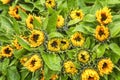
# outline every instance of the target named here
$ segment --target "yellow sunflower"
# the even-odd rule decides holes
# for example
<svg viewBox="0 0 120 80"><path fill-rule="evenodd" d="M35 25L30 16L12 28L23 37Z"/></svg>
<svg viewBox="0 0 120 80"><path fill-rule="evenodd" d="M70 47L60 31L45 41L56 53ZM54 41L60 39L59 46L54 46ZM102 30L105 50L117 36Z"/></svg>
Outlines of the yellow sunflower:
<svg viewBox="0 0 120 80"><path fill-rule="evenodd" d="M60 39L55 38L48 41L48 43L47 48L48 46L48 50L52 51L56 51L55 52L60 50Z"/></svg>
<svg viewBox="0 0 120 80"><path fill-rule="evenodd" d="M99 76L97 72L93 69L86 69L82 72L81 76L82 80L99 80Z"/></svg>
<svg viewBox="0 0 120 80"><path fill-rule="evenodd" d="M33 16L29 14L26 20L26 24L28 28L32 30L34 28L33 23L34 18L39 21L40 24L41 22L41 21L40 17L36 16Z"/></svg>
<svg viewBox="0 0 120 80"><path fill-rule="evenodd" d="M57 28L59 28L63 27L64 23L64 18L60 15L58 15L57 20Z"/></svg>
<svg viewBox="0 0 120 80"><path fill-rule="evenodd" d="M26 63L28 59L27 57L24 57L20 59L20 63L24 66L25 62Z"/></svg>
<svg viewBox="0 0 120 80"><path fill-rule="evenodd" d="M111 10L106 7L104 7L104 8L97 11L96 12L96 16L97 20L99 23L105 25L103 24L107 24L111 22L112 22L112 16L110 12L110 11Z"/></svg>
<svg viewBox="0 0 120 80"><path fill-rule="evenodd" d="M1 0L2 3L5 4L9 3L11 1L9 0Z"/></svg>
<svg viewBox="0 0 120 80"><path fill-rule="evenodd" d="M19 10L20 6L15 6L14 8L12 5L9 9L8 13L11 14L9 15L17 19L20 19L20 15L18 13L18 8Z"/></svg>
<svg viewBox="0 0 120 80"><path fill-rule="evenodd" d="M70 15L71 19L78 19L82 20L84 16L83 12L81 11L83 10L75 10L71 11Z"/></svg>
<svg viewBox="0 0 120 80"><path fill-rule="evenodd" d="M29 37L30 46L32 47L36 47L41 45L44 41L44 37L45 37L43 32L42 31L34 30L30 32L32 33Z"/></svg>
<svg viewBox="0 0 120 80"><path fill-rule="evenodd" d="M19 44L17 39L16 38L13 42L13 46L14 45L17 50L18 48L18 50L22 48L23 47Z"/></svg>
<svg viewBox="0 0 120 80"><path fill-rule="evenodd" d="M61 39L60 42L60 46L61 50L65 50L69 48L69 44L70 45L68 40L66 39Z"/></svg>
<svg viewBox="0 0 120 80"><path fill-rule="evenodd" d="M66 61L64 64L64 66L65 72L73 75L76 73L77 73L78 70L76 68L73 62L71 61Z"/></svg>
<svg viewBox="0 0 120 80"><path fill-rule="evenodd" d="M11 57L13 54L13 49L8 45L4 47L2 47L1 51L1 55L4 57Z"/></svg>
<svg viewBox="0 0 120 80"><path fill-rule="evenodd" d="M80 32L75 32L71 37L70 39L73 45L74 46L79 47L83 45L85 40L85 39Z"/></svg>
<svg viewBox="0 0 120 80"><path fill-rule="evenodd" d="M55 74L51 76L50 80L57 80L58 78L58 76L59 75Z"/></svg>
<svg viewBox="0 0 120 80"><path fill-rule="evenodd" d="M55 1L56 0L46 0L45 4L47 8L51 7L49 8L54 8L56 4Z"/></svg>
<svg viewBox="0 0 120 80"><path fill-rule="evenodd" d="M78 55L78 59L79 61L84 63L88 62L88 61L90 57L89 53L87 51L83 50L81 51L80 51Z"/></svg>
<svg viewBox="0 0 120 80"><path fill-rule="evenodd" d="M103 74L108 74L112 72L114 65L110 59L101 59L98 63L98 69L101 76L105 75Z"/></svg>
<svg viewBox="0 0 120 80"><path fill-rule="evenodd" d="M96 28L95 34L95 38L100 41L104 41L104 40L108 39L109 35L109 31L107 27L103 26L104 25L100 26L98 25Z"/></svg>
<svg viewBox="0 0 120 80"><path fill-rule="evenodd" d="M26 68L32 72L34 72L38 69L42 67L42 62L41 58L37 55L36 54L32 56L24 65Z"/></svg>

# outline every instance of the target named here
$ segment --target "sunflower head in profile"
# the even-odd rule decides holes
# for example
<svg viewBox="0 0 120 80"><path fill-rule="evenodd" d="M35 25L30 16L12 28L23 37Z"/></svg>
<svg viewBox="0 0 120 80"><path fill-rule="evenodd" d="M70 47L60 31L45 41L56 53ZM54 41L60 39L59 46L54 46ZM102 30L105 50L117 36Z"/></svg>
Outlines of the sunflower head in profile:
<svg viewBox="0 0 120 80"><path fill-rule="evenodd" d="M64 23L64 18L60 15L58 15L57 20L57 28L59 28L63 27Z"/></svg>
<svg viewBox="0 0 120 80"><path fill-rule="evenodd" d="M104 74L108 74L112 72L114 65L110 59L108 58L109 59L105 58L107 59L101 59L98 63L98 67L99 73L102 77Z"/></svg>
<svg viewBox="0 0 120 80"><path fill-rule="evenodd" d="M85 63L89 61L90 56L88 52L88 51L83 50L79 52L78 56L78 60L81 62Z"/></svg>
<svg viewBox="0 0 120 80"><path fill-rule="evenodd" d="M108 24L108 23L112 22L112 16L110 12L110 11L111 10L106 7L103 8L103 9L96 11L96 16L97 20L101 25Z"/></svg>
<svg viewBox="0 0 120 80"><path fill-rule="evenodd" d="M39 23L41 23L41 20L39 16L34 16L30 14L29 14L26 20L26 22L27 28L33 30L34 26L33 25L34 17L37 21L38 20Z"/></svg>
<svg viewBox="0 0 120 80"><path fill-rule="evenodd" d="M60 39L56 38L52 38L54 39L49 40L47 46L48 50L55 52L60 51Z"/></svg>
<svg viewBox="0 0 120 80"><path fill-rule="evenodd" d="M13 54L13 49L8 45L4 47L2 47L1 51L1 55L4 57L11 57Z"/></svg>
<svg viewBox="0 0 120 80"><path fill-rule="evenodd" d="M100 41L104 41L108 39L109 35L109 29L106 27L102 25L100 27L99 24L96 28L95 33L95 38Z"/></svg>
<svg viewBox="0 0 120 80"><path fill-rule="evenodd" d="M32 72L34 72L38 69L42 67L42 60L39 56L35 54L36 55L34 55L29 59L27 61L24 65L26 68Z"/></svg>
<svg viewBox="0 0 120 80"><path fill-rule="evenodd" d="M78 71L75 66L73 62L71 61L67 61L65 62L64 63L64 68L66 73L74 75L74 74L78 72Z"/></svg>
<svg viewBox="0 0 120 80"><path fill-rule="evenodd" d="M45 5L47 8L54 8L56 4L55 0L46 0Z"/></svg>
<svg viewBox="0 0 120 80"><path fill-rule="evenodd" d="M81 75L82 80L99 80L99 76L97 72L93 69L90 69L88 68L84 70Z"/></svg>
<svg viewBox="0 0 120 80"><path fill-rule="evenodd" d="M66 39L61 39L60 42L60 48L61 50L65 50L69 48L70 45L68 40Z"/></svg>
<svg viewBox="0 0 120 80"><path fill-rule="evenodd" d="M37 47L41 45L44 41L44 39L45 37L43 32L38 30L33 30L32 32L31 30L31 35L29 37L29 42L31 47Z"/></svg>
<svg viewBox="0 0 120 80"><path fill-rule="evenodd" d="M17 39L16 38L13 42L14 47L19 50L20 49L23 47L19 44Z"/></svg>
<svg viewBox="0 0 120 80"><path fill-rule="evenodd" d="M9 0L2 0L1 1L3 4L7 4L11 1Z"/></svg>
<svg viewBox="0 0 120 80"><path fill-rule="evenodd" d="M7 13L11 14L9 15L17 19L20 19L20 15L18 13L18 8L19 10L20 6L14 6L16 7L11 6L10 8L9 6L9 12Z"/></svg>
<svg viewBox="0 0 120 80"><path fill-rule="evenodd" d="M85 39L80 32L75 32L71 37L70 39L73 45L73 46L77 47L81 47L84 43Z"/></svg>
<svg viewBox="0 0 120 80"><path fill-rule="evenodd" d="M72 11L71 11L70 15L71 19L78 19L82 20L84 15L82 11L83 10L74 10Z"/></svg>

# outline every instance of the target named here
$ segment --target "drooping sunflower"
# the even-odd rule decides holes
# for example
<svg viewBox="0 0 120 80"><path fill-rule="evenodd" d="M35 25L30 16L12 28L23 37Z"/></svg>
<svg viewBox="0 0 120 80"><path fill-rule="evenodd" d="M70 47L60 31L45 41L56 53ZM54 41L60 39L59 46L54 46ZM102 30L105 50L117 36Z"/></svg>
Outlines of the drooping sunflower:
<svg viewBox="0 0 120 80"><path fill-rule="evenodd" d="M108 74L112 72L114 65L110 59L111 58L106 59L108 58L104 59L101 59L98 63L98 67L99 73L102 77L104 74Z"/></svg>
<svg viewBox="0 0 120 80"><path fill-rule="evenodd" d="M60 48L61 50L65 50L69 48L70 45L68 40L66 39L61 39L60 42Z"/></svg>
<svg viewBox="0 0 120 80"><path fill-rule="evenodd" d="M47 46L48 50L55 52L60 50L60 39L56 38L49 40Z"/></svg>
<svg viewBox="0 0 120 80"><path fill-rule="evenodd" d="M104 8L97 11L96 12L96 17L98 22L102 25L107 24L111 22L112 22L112 16L110 12L110 11L111 10L106 7L104 7Z"/></svg>
<svg viewBox="0 0 120 80"><path fill-rule="evenodd" d="M78 72L78 71L75 66L73 62L71 61L66 61L64 64L64 66L65 72L73 75Z"/></svg>
<svg viewBox="0 0 120 80"><path fill-rule="evenodd" d="M49 8L54 8L56 4L55 0L46 0L45 4L47 8L51 7Z"/></svg>
<svg viewBox="0 0 120 80"><path fill-rule="evenodd" d="M24 65L26 68L32 72L34 72L38 69L42 67L42 60L39 56L35 54L35 55L32 56Z"/></svg>
<svg viewBox="0 0 120 80"><path fill-rule="evenodd" d="M19 10L20 6L14 6L16 7L11 6L9 9L9 12L7 13L11 14L9 15L17 19L20 19L20 15L18 13L18 8Z"/></svg>
<svg viewBox="0 0 120 80"><path fill-rule="evenodd" d="M100 41L104 41L108 39L109 35L109 31L108 27L106 27L102 25L100 27L99 24L96 28L95 33L95 38Z"/></svg>
<svg viewBox="0 0 120 80"><path fill-rule="evenodd" d="M88 61L90 57L89 53L87 51L83 50L81 51L80 51L78 55L78 59L79 61L84 63L88 62Z"/></svg>
<svg viewBox="0 0 120 80"><path fill-rule="evenodd" d="M78 19L82 20L84 16L84 15L82 10L74 10L72 11L71 11L70 15L71 19Z"/></svg>
<svg viewBox="0 0 120 80"><path fill-rule="evenodd" d="M59 28L63 27L64 23L64 18L60 15L58 15L57 20L57 28Z"/></svg>
<svg viewBox="0 0 120 80"><path fill-rule="evenodd" d="M24 66L25 62L26 63L28 59L27 57L24 57L20 59L20 63Z"/></svg>
<svg viewBox="0 0 120 80"><path fill-rule="evenodd" d="M13 42L13 46L14 45L17 50L18 48L18 50L22 48L23 47L19 44L17 39L16 38Z"/></svg>
<svg viewBox="0 0 120 80"><path fill-rule="evenodd" d="M97 72L93 69L86 69L82 72L81 76L82 80L99 80L99 76Z"/></svg>
<svg viewBox="0 0 120 80"><path fill-rule="evenodd" d="M1 55L4 57L11 57L13 54L13 49L8 45L4 47L2 47L1 51Z"/></svg>
<svg viewBox="0 0 120 80"><path fill-rule="evenodd" d="M7 4L11 1L9 0L2 0L1 1L3 4Z"/></svg>
<svg viewBox="0 0 120 80"><path fill-rule="evenodd" d="M73 45L74 46L79 47L83 45L85 40L85 39L80 32L75 32L71 37L70 39Z"/></svg>
<svg viewBox="0 0 120 80"><path fill-rule="evenodd" d="M50 80L57 80L58 78L58 76L59 75L55 74L51 76Z"/></svg>
<svg viewBox="0 0 120 80"><path fill-rule="evenodd" d="M42 31L34 30L30 32L32 33L29 37L29 42L31 47L37 47L41 45L44 41L44 39L45 37L43 32Z"/></svg>
<svg viewBox="0 0 120 80"><path fill-rule="evenodd" d="M27 29L28 28L32 30L34 28L33 23L34 18L39 21L40 24L41 22L41 21L40 17L31 15L29 14L26 20Z"/></svg>

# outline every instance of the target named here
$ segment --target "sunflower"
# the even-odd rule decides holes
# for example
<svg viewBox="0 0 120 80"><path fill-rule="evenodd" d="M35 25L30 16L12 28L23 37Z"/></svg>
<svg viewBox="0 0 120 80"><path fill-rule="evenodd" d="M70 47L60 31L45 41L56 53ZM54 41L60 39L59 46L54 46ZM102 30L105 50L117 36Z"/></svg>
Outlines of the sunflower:
<svg viewBox="0 0 120 80"><path fill-rule="evenodd" d="M83 45L84 43L85 38L83 37L81 33L77 32L75 32L71 37L70 39L73 45L74 46L78 47Z"/></svg>
<svg viewBox="0 0 120 80"><path fill-rule="evenodd" d="M65 50L69 48L70 45L68 40L66 39L61 39L60 42L60 48L61 50Z"/></svg>
<svg viewBox="0 0 120 80"><path fill-rule="evenodd" d="M60 50L60 39L55 38L48 41L48 47L47 45L48 49L48 50L52 51L56 51L55 52Z"/></svg>
<svg viewBox="0 0 120 80"><path fill-rule="evenodd" d="M36 54L32 56L24 65L26 68L32 72L34 72L38 69L42 67L42 62L41 58L37 55Z"/></svg>
<svg viewBox="0 0 120 80"><path fill-rule="evenodd" d="M17 39L16 38L13 42L13 46L14 45L17 50L18 48L18 50L22 48L23 47L19 44Z"/></svg>
<svg viewBox="0 0 120 80"><path fill-rule="evenodd" d="M78 19L82 20L84 15L82 11L83 10L74 10L72 11L71 11L70 15L71 19Z"/></svg>
<svg viewBox="0 0 120 80"><path fill-rule="evenodd" d="M11 57L13 54L13 49L8 45L4 47L2 47L1 51L1 55L4 57Z"/></svg>
<svg viewBox="0 0 120 80"><path fill-rule="evenodd" d="M57 74L53 74L50 79L51 80L57 80L58 79L58 75Z"/></svg>
<svg viewBox="0 0 120 80"><path fill-rule="evenodd" d="M66 61L64 64L64 66L65 72L73 75L73 74L77 73L77 70L73 62L71 61Z"/></svg>
<svg viewBox="0 0 120 80"><path fill-rule="evenodd" d="M54 8L56 4L55 1L56 0L46 0L45 4L47 8L52 7L50 8Z"/></svg>
<svg viewBox="0 0 120 80"><path fill-rule="evenodd" d="M30 33L33 33L29 36L29 40L31 47L36 47L41 45L44 41L44 37L45 37L43 32L42 31L34 30Z"/></svg>
<svg viewBox="0 0 120 80"><path fill-rule="evenodd" d="M34 18L39 21L40 24L41 22L41 21L40 17L36 16L33 16L29 14L26 20L26 24L28 28L32 30L34 28L33 24Z"/></svg>
<svg viewBox="0 0 120 80"><path fill-rule="evenodd" d="M96 15L97 21L101 24L107 24L111 22L112 22L112 16L110 12L110 11L111 10L106 7L104 7L104 8L97 11L96 10Z"/></svg>
<svg viewBox="0 0 120 80"><path fill-rule="evenodd" d="M13 17L17 19L20 19L20 15L18 13L18 8L19 10L20 6L14 6L16 7L11 6L9 9L9 12L8 13Z"/></svg>
<svg viewBox="0 0 120 80"><path fill-rule="evenodd" d="M93 69L86 69L82 72L81 76L82 80L99 80L99 76L97 72Z"/></svg>
<svg viewBox="0 0 120 80"><path fill-rule="evenodd" d="M81 51L80 51L78 55L78 59L79 61L84 63L88 62L88 61L90 57L89 53L87 51L83 50Z"/></svg>
<svg viewBox="0 0 120 80"><path fill-rule="evenodd" d="M60 15L58 15L57 20L57 28L61 28L64 24L64 18Z"/></svg>
<svg viewBox="0 0 120 80"><path fill-rule="evenodd" d="M24 57L20 59L20 63L24 66L25 62L26 63L28 59L27 57Z"/></svg>
<svg viewBox="0 0 120 80"><path fill-rule="evenodd" d="M95 38L99 40L99 41L103 41L107 39L108 39L109 35L109 31L108 28L102 25L100 27L99 24L96 28L95 34Z"/></svg>
<svg viewBox="0 0 120 80"><path fill-rule="evenodd" d="M11 1L9 0L2 0L1 1L3 4L7 4Z"/></svg>
<svg viewBox="0 0 120 80"><path fill-rule="evenodd" d="M98 63L98 69L101 76L105 75L103 74L108 74L112 72L114 66L111 60L109 59L101 59Z"/></svg>

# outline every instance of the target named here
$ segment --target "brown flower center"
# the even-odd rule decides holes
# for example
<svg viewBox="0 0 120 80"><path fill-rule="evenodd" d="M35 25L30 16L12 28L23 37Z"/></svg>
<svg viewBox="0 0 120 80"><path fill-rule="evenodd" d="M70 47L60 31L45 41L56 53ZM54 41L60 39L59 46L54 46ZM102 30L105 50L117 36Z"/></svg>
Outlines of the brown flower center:
<svg viewBox="0 0 120 80"><path fill-rule="evenodd" d="M86 60L85 57L85 55L81 54L81 58L84 60Z"/></svg>
<svg viewBox="0 0 120 80"><path fill-rule="evenodd" d="M8 48L6 48L5 51L6 54L10 54L11 50Z"/></svg>
<svg viewBox="0 0 120 80"><path fill-rule="evenodd" d="M47 3L50 4L53 2L51 0Z"/></svg>
<svg viewBox="0 0 120 80"><path fill-rule="evenodd" d="M65 45L67 43L65 41L61 41L61 44Z"/></svg>
<svg viewBox="0 0 120 80"><path fill-rule="evenodd" d="M107 18L107 16L103 13L102 15L101 13L101 18L102 16L101 21L105 21Z"/></svg>
<svg viewBox="0 0 120 80"><path fill-rule="evenodd" d="M78 12L75 13L77 14L75 15L80 16L80 13Z"/></svg>
<svg viewBox="0 0 120 80"><path fill-rule="evenodd" d="M32 60L31 63L32 67L35 66L35 62L38 62L36 60Z"/></svg>
<svg viewBox="0 0 120 80"><path fill-rule="evenodd" d="M32 25L33 23L33 19L31 17L30 22Z"/></svg>
<svg viewBox="0 0 120 80"><path fill-rule="evenodd" d="M94 77L89 76L88 80L94 80Z"/></svg>
<svg viewBox="0 0 120 80"><path fill-rule="evenodd" d="M51 43L51 46L55 48L57 48L57 44L58 45L56 41L53 41L53 43Z"/></svg>
<svg viewBox="0 0 120 80"><path fill-rule="evenodd" d="M76 41L80 41L81 39L78 35L75 39Z"/></svg>
<svg viewBox="0 0 120 80"><path fill-rule="evenodd" d="M101 36L105 34L103 30L100 30L99 33L100 37Z"/></svg>
<svg viewBox="0 0 120 80"><path fill-rule="evenodd" d="M104 63L102 67L102 69L108 68L107 67L107 63Z"/></svg>
<svg viewBox="0 0 120 80"><path fill-rule="evenodd" d="M39 38L39 34L34 34L33 37L33 41L37 42L38 38Z"/></svg>

